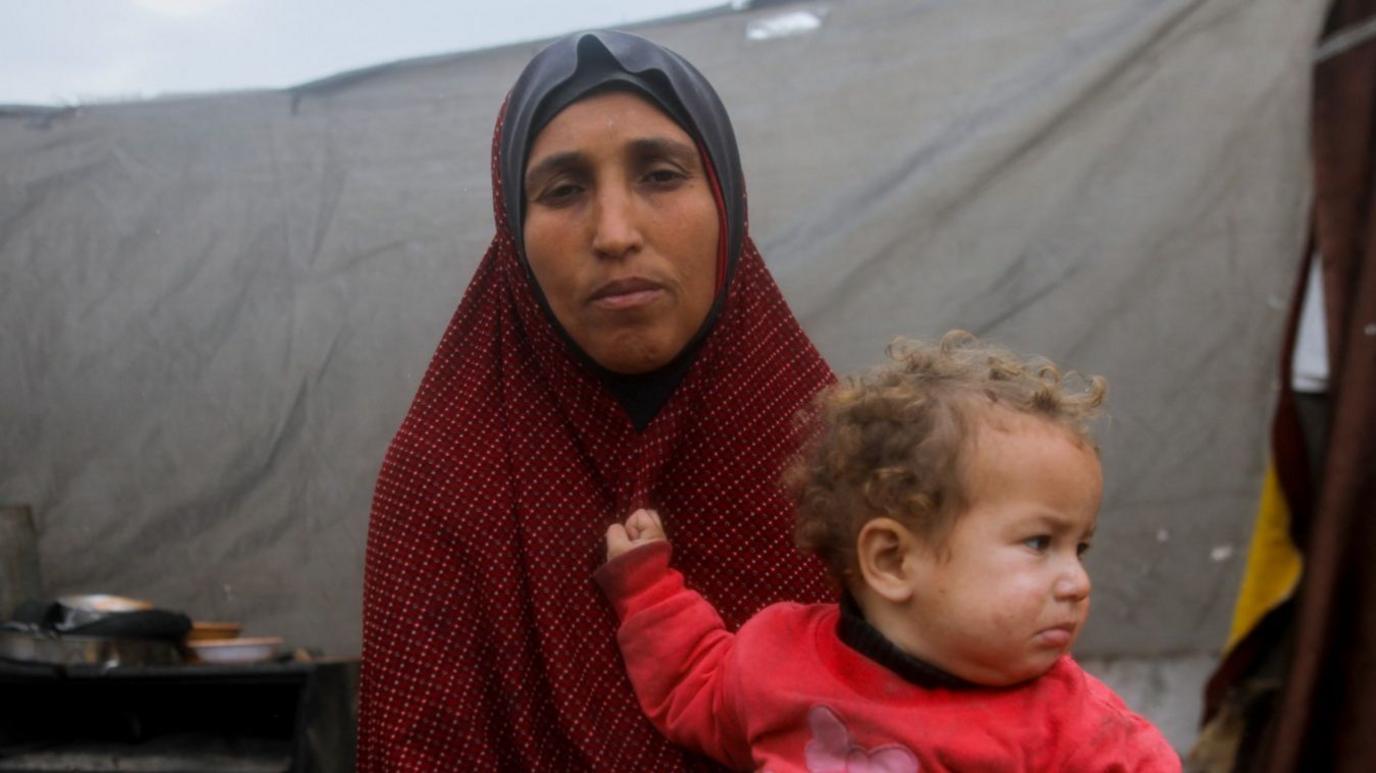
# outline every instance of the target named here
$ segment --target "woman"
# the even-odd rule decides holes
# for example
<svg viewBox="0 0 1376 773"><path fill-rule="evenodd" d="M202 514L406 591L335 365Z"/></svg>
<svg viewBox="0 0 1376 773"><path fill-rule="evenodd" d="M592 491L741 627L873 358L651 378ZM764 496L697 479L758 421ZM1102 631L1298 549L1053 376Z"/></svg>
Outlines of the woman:
<svg viewBox="0 0 1376 773"><path fill-rule="evenodd" d="M676 564L733 627L773 600L818 600L828 595L822 569L791 547L792 510L776 486L779 470L798 444L793 414L833 378L788 310L746 232L745 192L731 125L712 87L681 57L631 34L600 32L564 37L536 56L517 81L496 123L493 169L496 232L386 457L376 491L366 559L359 758L361 770L670 770L694 763L657 734L640 712L620 664L613 615L592 584L606 528L639 506L655 506L676 543Z"/></svg>

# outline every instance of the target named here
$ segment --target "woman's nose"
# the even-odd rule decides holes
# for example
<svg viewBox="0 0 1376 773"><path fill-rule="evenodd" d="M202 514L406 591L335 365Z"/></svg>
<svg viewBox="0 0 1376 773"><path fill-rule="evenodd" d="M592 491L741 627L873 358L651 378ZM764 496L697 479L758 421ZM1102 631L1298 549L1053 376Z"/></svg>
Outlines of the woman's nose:
<svg viewBox="0 0 1376 773"><path fill-rule="evenodd" d="M637 220L633 197L626 192L614 188L598 191L594 216L592 249L601 257L612 259L620 259L639 249L642 244L642 237Z"/></svg>
<svg viewBox="0 0 1376 773"><path fill-rule="evenodd" d="M1086 599L1090 595L1091 583L1089 576L1077 557L1067 566L1057 579L1054 590L1055 594L1058 599L1070 601L1080 601Z"/></svg>

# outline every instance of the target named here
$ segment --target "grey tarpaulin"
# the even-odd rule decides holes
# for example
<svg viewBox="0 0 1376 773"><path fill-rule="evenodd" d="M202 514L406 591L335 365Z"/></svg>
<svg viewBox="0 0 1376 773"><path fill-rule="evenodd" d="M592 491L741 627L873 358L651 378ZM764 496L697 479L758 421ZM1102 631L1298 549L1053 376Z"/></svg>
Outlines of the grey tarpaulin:
<svg viewBox="0 0 1376 773"><path fill-rule="evenodd" d="M639 31L687 55L718 86L739 130L755 236L806 329L839 370L874 363L893 334L936 336L957 325L1109 377L1113 418L1102 430L1108 492L1095 552L1096 612L1080 650L1093 655L1214 651L1222 643L1261 478L1278 335L1303 236L1309 191L1306 150L1309 56L1323 4L1317 0L1064 0L1037 2L875 0L777 4L650 25ZM56 110L6 108L0 124L0 501L33 505L47 592L100 591L143 597L203 619L242 619L253 632L342 653L358 652L362 554L374 473L492 230L488 166L491 128L502 97L537 43L384 66L291 89Z"/></svg>

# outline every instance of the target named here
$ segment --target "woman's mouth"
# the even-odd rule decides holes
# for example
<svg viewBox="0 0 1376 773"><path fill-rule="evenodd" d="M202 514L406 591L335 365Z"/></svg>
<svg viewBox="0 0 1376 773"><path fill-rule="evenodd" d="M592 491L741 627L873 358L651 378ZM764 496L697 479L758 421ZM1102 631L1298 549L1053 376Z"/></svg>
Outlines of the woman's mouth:
<svg viewBox="0 0 1376 773"><path fill-rule="evenodd" d="M653 303L665 293L664 287L658 283L642 278L633 278L613 280L597 288L589 298L589 303L597 307L608 310L624 310L637 308Z"/></svg>

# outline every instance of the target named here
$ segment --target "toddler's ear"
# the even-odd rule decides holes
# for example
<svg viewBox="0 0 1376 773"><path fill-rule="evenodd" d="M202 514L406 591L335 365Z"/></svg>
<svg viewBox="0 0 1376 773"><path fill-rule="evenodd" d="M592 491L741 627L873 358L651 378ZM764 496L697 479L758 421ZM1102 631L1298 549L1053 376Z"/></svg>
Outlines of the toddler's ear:
<svg viewBox="0 0 1376 773"><path fill-rule="evenodd" d="M917 538L906 526L891 518L877 518L865 523L857 539L857 560L862 580L871 590L892 603L905 603L913 593L913 568L908 560L910 554L917 545Z"/></svg>

